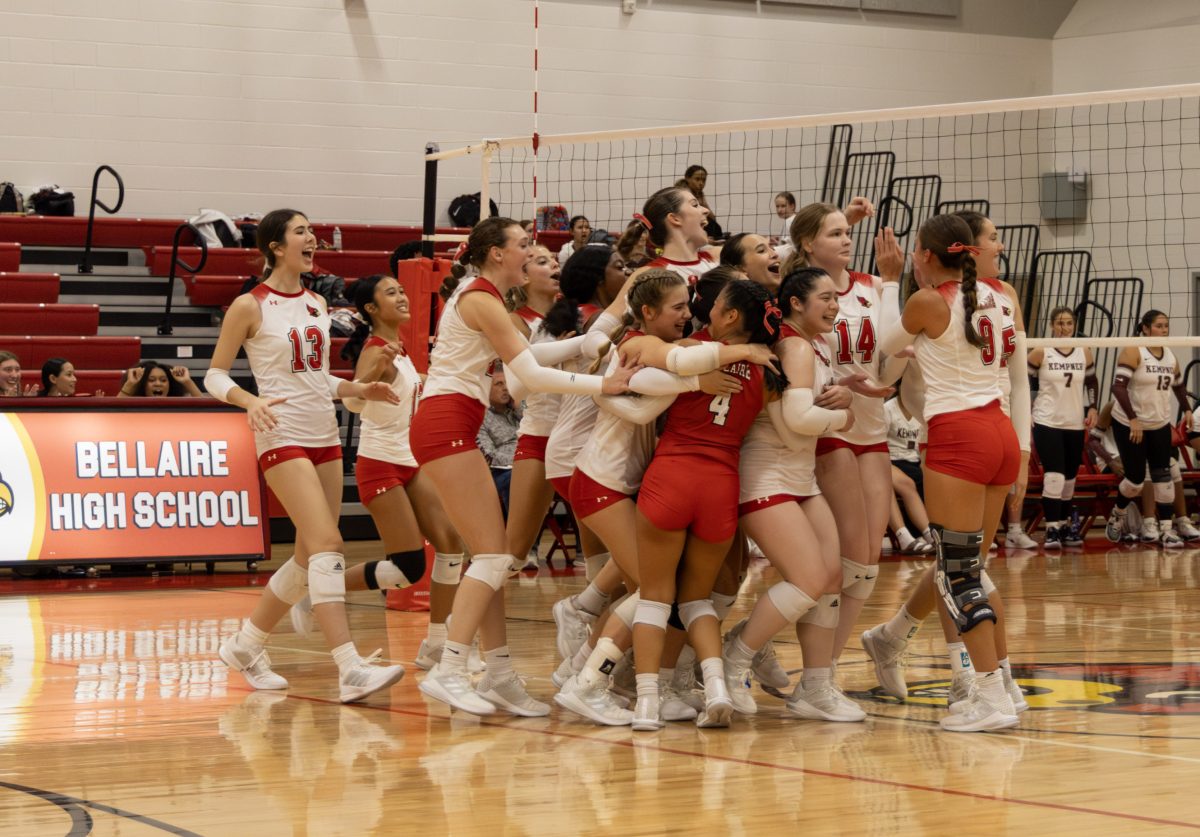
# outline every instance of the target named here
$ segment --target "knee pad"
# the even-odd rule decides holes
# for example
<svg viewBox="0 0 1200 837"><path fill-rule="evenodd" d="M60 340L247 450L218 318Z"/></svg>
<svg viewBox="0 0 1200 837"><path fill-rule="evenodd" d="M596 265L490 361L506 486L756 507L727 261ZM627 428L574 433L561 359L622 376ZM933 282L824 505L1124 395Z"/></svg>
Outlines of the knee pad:
<svg viewBox="0 0 1200 837"><path fill-rule="evenodd" d="M640 599L636 607L634 625L643 624L653 626L665 631L672 611L672 606L666 603Z"/></svg>
<svg viewBox="0 0 1200 837"><path fill-rule="evenodd" d="M996 586L985 569L980 572L980 581L982 589L985 595L989 597L997 590Z"/></svg>
<svg viewBox="0 0 1200 837"><path fill-rule="evenodd" d="M842 587L842 593L857 599L865 600L869 598L875 585L878 573L878 566L865 565L842 557L843 580Z"/></svg>
<svg viewBox="0 0 1200 837"><path fill-rule="evenodd" d="M935 586L946 608L961 633L966 634L984 621L996 622L996 616L989 604L981 579L984 564L979 553L982 542L982 532L963 532L948 530L937 524L931 524L930 530L933 536L936 550Z"/></svg>
<svg viewBox="0 0 1200 837"><path fill-rule="evenodd" d="M370 562L364 566L365 581L369 589L402 589L419 582L425 571L425 549L388 553L385 562Z"/></svg>
<svg viewBox="0 0 1200 837"><path fill-rule="evenodd" d="M1064 480L1060 499L1066 501L1073 499L1075 488L1076 480L1074 478Z"/></svg>
<svg viewBox="0 0 1200 837"><path fill-rule="evenodd" d="M1171 482L1176 483L1182 481L1182 474L1178 459L1172 458L1169 468Z"/></svg>
<svg viewBox="0 0 1200 837"><path fill-rule="evenodd" d="M678 608L679 614L685 629L690 629L691 625L698 619L709 615L717 621L717 613L711 599L703 599L679 603Z"/></svg>
<svg viewBox="0 0 1200 837"><path fill-rule="evenodd" d="M431 574L431 581L446 585L459 585L461 577L461 566L465 556L461 553L455 554L435 553L434 564Z"/></svg>
<svg viewBox="0 0 1200 837"><path fill-rule="evenodd" d="M591 583L611 558L611 553L605 552L590 556L585 556L585 580Z"/></svg>
<svg viewBox="0 0 1200 837"><path fill-rule="evenodd" d="M636 617L640 598L639 593L635 592L627 595L617 602L611 611L612 615L628 628L632 628Z"/></svg>
<svg viewBox="0 0 1200 837"><path fill-rule="evenodd" d="M780 581L767 590L766 594L779 613L790 623L795 623L806 613L816 606L816 602L799 588L787 581Z"/></svg>
<svg viewBox="0 0 1200 837"><path fill-rule="evenodd" d="M1049 499L1063 499L1064 488L1066 481L1064 475L1060 473L1046 472L1043 477L1042 497Z"/></svg>
<svg viewBox="0 0 1200 837"><path fill-rule="evenodd" d="M718 622L723 622L728 615L736 601L736 595L732 595L714 592L710 596L710 597Z"/></svg>
<svg viewBox="0 0 1200 837"><path fill-rule="evenodd" d="M274 572L266 585L276 597L290 605L297 604L308 592L308 571L298 565L293 556Z"/></svg>
<svg viewBox="0 0 1200 837"><path fill-rule="evenodd" d="M337 553L327 552L313 555L309 560L308 578L310 599L313 605L345 601L345 565L344 556Z"/></svg>
<svg viewBox="0 0 1200 837"><path fill-rule="evenodd" d="M471 565L466 572L466 576L486 584L494 590L499 591L513 572L515 561L514 555L506 554L477 554L472 557Z"/></svg>
<svg viewBox="0 0 1200 837"><path fill-rule="evenodd" d="M1155 481L1153 484L1154 497L1156 504L1169 505L1174 504L1175 488L1173 482L1163 482Z"/></svg>
<svg viewBox="0 0 1200 837"><path fill-rule="evenodd" d="M1119 493L1123 496L1130 499L1135 499L1140 495L1144 482L1134 483L1126 477L1120 481L1118 487Z"/></svg>
<svg viewBox="0 0 1200 837"><path fill-rule="evenodd" d="M833 629L837 627L840 610L840 594L825 594L818 599L815 606L811 608L801 617L797 621L803 624L809 624L828 629Z"/></svg>

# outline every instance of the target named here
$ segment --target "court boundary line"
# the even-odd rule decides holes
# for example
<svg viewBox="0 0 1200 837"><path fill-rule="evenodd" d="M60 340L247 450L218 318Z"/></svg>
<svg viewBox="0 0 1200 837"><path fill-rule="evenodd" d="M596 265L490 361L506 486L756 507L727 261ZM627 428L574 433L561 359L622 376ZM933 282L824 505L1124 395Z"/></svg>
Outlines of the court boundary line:
<svg viewBox="0 0 1200 837"><path fill-rule="evenodd" d="M61 793L8 782L0 781L0 787L29 795L57 806L72 818L72 829L66 837L85 837L93 831L92 817L84 808L89 808L181 837L203 837L199 833L144 815L139 814L102 803L87 800ZM81 814L85 819L84 830L80 831L81 824L75 813Z"/></svg>

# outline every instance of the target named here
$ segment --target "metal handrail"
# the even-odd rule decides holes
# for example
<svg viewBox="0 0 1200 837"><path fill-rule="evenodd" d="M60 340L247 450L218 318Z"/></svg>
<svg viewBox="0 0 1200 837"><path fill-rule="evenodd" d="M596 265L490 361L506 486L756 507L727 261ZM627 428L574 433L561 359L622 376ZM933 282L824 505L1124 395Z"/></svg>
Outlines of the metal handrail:
<svg viewBox="0 0 1200 837"><path fill-rule="evenodd" d="M159 335L168 336L174 333L171 323L172 299L177 267L191 274L198 274L206 264L208 252L207 242L198 229L189 223L185 223L176 228L173 238L171 259L165 300L164 317L157 329ZM199 263L193 267L182 260L179 255L180 237L185 230L190 230L201 252Z"/></svg>
<svg viewBox="0 0 1200 837"><path fill-rule="evenodd" d="M94 271L91 262L91 254L95 213L97 205L108 214L116 214L122 207L125 194L123 181L117 171L108 165L101 165L94 171L84 252L82 260L78 267L78 274L90 274ZM110 207L97 197L98 182L101 174L106 171L111 173L117 182L118 190L118 198L115 207Z"/></svg>

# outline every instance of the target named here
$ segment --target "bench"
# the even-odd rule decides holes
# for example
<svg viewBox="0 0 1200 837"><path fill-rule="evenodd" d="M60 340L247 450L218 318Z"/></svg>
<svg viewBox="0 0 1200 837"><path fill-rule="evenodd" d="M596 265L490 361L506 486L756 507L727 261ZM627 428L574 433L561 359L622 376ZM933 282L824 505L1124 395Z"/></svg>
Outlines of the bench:
<svg viewBox="0 0 1200 837"><path fill-rule="evenodd" d="M344 277L360 277L375 274L387 274L389 270L389 258L392 251L350 250L323 250L315 253L314 262L321 271ZM200 275L262 275L263 257L259 251L243 248L213 248L208 251L208 257ZM147 263L153 276L168 276L170 271L171 247L148 247ZM187 264L196 264L201 256L198 247L180 247L178 255Z"/></svg>
<svg viewBox="0 0 1200 837"><path fill-rule="evenodd" d="M59 335L96 335L99 324L99 305L90 304L30 303L5 303L0 303L0 332L50 336Z"/></svg>
<svg viewBox="0 0 1200 837"><path fill-rule="evenodd" d="M83 336L77 337L55 336L0 335L0 347L16 353L25 367L39 369L48 359L56 357L64 358L79 368L106 369L126 369L140 362L141 356L141 341L140 337L112 336Z"/></svg>
<svg viewBox="0 0 1200 837"><path fill-rule="evenodd" d="M61 279L59 274L47 273L0 272L0 300L11 303L56 303L60 294Z"/></svg>
<svg viewBox="0 0 1200 837"><path fill-rule="evenodd" d="M0 242L0 271L15 272L19 271L21 259L21 248L20 244L12 242Z"/></svg>

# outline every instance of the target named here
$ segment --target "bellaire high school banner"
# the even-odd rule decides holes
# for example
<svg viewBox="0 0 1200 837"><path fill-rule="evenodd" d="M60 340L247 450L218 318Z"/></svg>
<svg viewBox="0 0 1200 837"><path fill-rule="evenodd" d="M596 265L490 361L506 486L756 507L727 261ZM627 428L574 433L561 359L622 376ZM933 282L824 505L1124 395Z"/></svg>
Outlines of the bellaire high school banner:
<svg viewBox="0 0 1200 837"><path fill-rule="evenodd" d="M0 561L50 561L257 555L263 552L263 511L253 438L242 412L169 409L158 411L120 410L105 412L66 410L0 412Z"/></svg>

